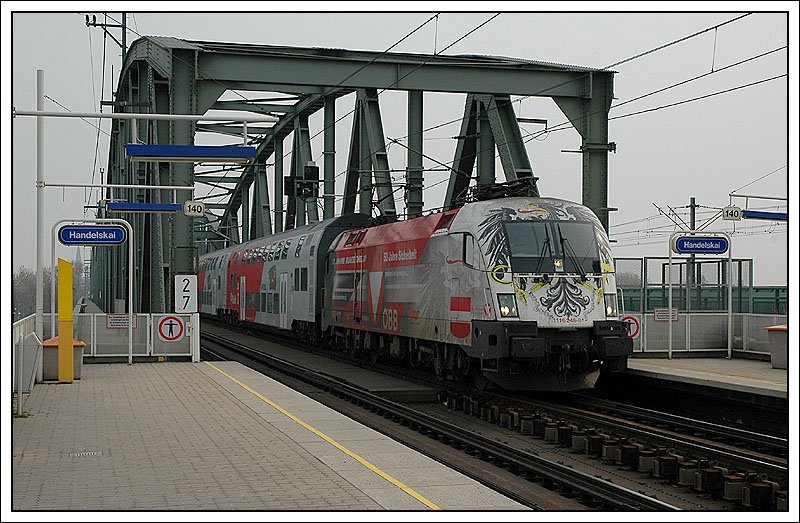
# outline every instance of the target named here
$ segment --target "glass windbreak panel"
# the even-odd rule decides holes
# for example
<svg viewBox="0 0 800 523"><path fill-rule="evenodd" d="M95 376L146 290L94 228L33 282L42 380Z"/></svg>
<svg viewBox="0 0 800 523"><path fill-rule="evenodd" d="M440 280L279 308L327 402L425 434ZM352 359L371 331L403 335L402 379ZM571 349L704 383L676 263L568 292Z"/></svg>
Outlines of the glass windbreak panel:
<svg viewBox="0 0 800 523"><path fill-rule="evenodd" d="M511 271L519 273L550 273L554 272L553 256L555 252L550 230L547 222L539 221L511 221L505 223L506 236L508 240L511 266Z"/></svg>
<svg viewBox="0 0 800 523"><path fill-rule="evenodd" d="M582 274L597 273L601 272L597 243L593 225L587 222L567 221L552 222L556 230L557 246L557 253L563 258L564 266L564 272Z"/></svg>

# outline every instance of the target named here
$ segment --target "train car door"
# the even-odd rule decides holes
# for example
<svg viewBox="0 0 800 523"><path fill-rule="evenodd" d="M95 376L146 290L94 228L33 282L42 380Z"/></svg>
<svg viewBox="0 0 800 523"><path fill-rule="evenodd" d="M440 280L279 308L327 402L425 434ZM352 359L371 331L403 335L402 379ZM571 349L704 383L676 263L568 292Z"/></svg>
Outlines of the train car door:
<svg viewBox="0 0 800 523"><path fill-rule="evenodd" d="M279 316L280 328L284 329L288 329L287 299L288 293L288 273L280 273L279 280Z"/></svg>
<svg viewBox="0 0 800 523"><path fill-rule="evenodd" d="M365 297L366 281L364 281L364 260L363 249L358 249L356 249L356 259L358 260L356 264L356 271L354 281L354 318L357 323L362 321L363 308Z"/></svg>
<svg viewBox="0 0 800 523"><path fill-rule="evenodd" d="M240 276L239 291L239 320L244 322L245 318L246 294L246 276Z"/></svg>

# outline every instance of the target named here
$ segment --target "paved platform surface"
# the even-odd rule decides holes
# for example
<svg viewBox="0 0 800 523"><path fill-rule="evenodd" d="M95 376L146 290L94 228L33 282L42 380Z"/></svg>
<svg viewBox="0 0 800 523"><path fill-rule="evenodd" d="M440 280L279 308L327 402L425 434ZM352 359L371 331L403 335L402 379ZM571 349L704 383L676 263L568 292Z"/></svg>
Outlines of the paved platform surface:
<svg viewBox="0 0 800 523"><path fill-rule="evenodd" d="M782 398L788 398L788 382L789 374L786 369L774 369L769 361L742 359L712 358L675 358L671 359L631 358L628 363L628 373L670 381L674 381L743 392L752 394Z"/></svg>
<svg viewBox="0 0 800 523"><path fill-rule="evenodd" d="M222 327L206 322L201 325L204 333L216 334L249 346L257 347L258 350L278 358L295 363L319 373L335 376L340 380L395 402L421 402L428 403L437 401L437 389L395 378L364 369L359 366L335 360L326 356L303 351L261 338L249 336L245 334L223 329Z"/></svg>
<svg viewBox="0 0 800 523"><path fill-rule="evenodd" d="M525 507L438 463L236 362L191 363L84 364L82 379L71 384L38 384L27 399L24 410L31 416L12 420L12 511L149 510L276 510L299 511L330 510L521 510Z"/></svg>

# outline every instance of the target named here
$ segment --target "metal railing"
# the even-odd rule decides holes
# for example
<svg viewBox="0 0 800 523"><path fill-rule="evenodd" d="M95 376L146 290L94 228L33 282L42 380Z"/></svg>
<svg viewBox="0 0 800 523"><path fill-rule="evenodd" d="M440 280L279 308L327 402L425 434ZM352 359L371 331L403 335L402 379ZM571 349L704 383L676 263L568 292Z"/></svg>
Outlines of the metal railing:
<svg viewBox="0 0 800 523"><path fill-rule="evenodd" d="M638 324L638 333L633 339L634 353L655 353L668 352L669 329L672 329L673 344L672 349L673 353L690 352L694 353L727 351L728 342L727 313L679 313L676 321L657 321L654 313L628 312L626 317L635 319ZM763 355L770 356L770 349L768 334L764 327L788 323L787 315L761 314L741 314L737 313L733 315L732 338L732 348L733 352ZM631 327L630 333L636 329Z"/></svg>

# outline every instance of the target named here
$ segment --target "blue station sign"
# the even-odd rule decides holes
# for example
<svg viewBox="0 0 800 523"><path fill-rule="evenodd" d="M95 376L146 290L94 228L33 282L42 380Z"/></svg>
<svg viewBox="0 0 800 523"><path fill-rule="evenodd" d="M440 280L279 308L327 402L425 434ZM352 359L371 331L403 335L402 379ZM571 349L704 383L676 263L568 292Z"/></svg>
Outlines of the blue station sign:
<svg viewBox="0 0 800 523"><path fill-rule="evenodd" d="M91 245L95 246L112 245L119 245L125 242L127 238L127 231L124 226L114 225L100 225L88 226L66 225L59 229L58 236L59 240L62 244L70 246L75 245Z"/></svg>
<svg viewBox="0 0 800 523"><path fill-rule="evenodd" d="M729 242L727 238L715 236L679 236L673 241L672 250L679 254L723 254L727 252L729 248Z"/></svg>

